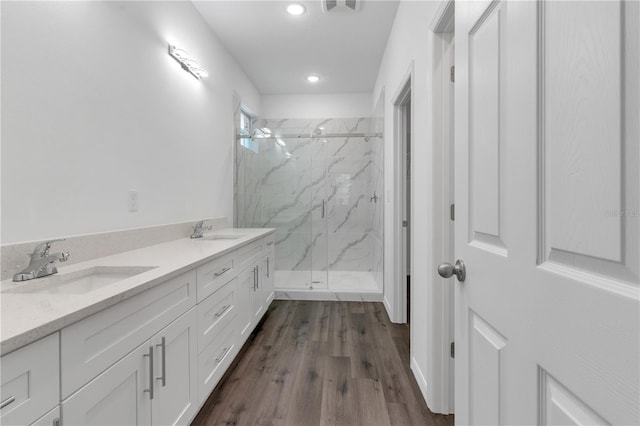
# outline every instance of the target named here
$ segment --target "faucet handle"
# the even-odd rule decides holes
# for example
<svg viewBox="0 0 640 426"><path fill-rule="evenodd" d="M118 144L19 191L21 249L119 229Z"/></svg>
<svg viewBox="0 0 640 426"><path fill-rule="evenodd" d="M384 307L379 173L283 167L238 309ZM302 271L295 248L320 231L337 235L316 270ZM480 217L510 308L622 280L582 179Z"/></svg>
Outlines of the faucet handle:
<svg viewBox="0 0 640 426"><path fill-rule="evenodd" d="M59 241L64 241L65 239L63 238L61 239L55 239L43 242L36 246L31 256L34 260L38 258L46 257L49 253L49 250L52 244L53 243ZM34 258L34 256L38 256Z"/></svg>

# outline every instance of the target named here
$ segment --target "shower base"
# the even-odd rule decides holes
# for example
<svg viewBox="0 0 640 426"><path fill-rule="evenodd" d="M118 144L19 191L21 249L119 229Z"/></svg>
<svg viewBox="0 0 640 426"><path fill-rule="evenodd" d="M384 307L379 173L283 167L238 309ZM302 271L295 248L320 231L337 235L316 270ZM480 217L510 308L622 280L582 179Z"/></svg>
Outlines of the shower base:
<svg viewBox="0 0 640 426"><path fill-rule="evenodd" d="M275 294L276 299L309 300L331 300L354 301L382 301L383 290L377 286L374 273L366 271L331 271L327 273L323 271L276 271L274 276Z"/></svg>

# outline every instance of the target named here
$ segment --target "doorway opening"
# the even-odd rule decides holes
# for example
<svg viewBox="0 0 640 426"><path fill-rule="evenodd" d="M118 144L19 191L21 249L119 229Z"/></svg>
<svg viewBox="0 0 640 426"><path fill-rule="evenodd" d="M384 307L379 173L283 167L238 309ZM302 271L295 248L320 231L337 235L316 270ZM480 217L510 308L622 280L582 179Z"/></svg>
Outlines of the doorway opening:
<svg viewBox="0 0 640 426"><path fill-rule="evenodd" d="M402 123L403 129L402 133L403 137L401 150L403 155L402 162L404 167L402 174L402 195L403 199L402 203L403 213L402 217L403 237L403 258L404 272L402 276L406 279L404 285L406 297L406 322L410 323L411 301L411 233L411 97L410 92L404 104L401 105Z"/></svg>
<svg viewBox="0 0 640 426"><path fill-rule="evenodd" d="M396 274L397 279L396 305L401 323L410 323L411 301L411 281L411 197L411 154L412 132L412 86L413 64L394 98L395 148L395 186L396 190L395 217L397 218L396 247L395 253L397 269Z"/></svg>

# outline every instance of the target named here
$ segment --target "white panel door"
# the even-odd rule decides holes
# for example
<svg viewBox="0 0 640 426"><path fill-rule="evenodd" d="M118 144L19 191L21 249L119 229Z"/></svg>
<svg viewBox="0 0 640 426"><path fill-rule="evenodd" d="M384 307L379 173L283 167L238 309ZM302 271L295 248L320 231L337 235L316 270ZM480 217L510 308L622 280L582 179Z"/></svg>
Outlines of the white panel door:
<svg viewBox="0 0 640 426"><path fill-rule="evenodd" d="M197 325L195 308L194 308L173 322L150 340L155 349L154 364L155 395L152 404L152 425L186 425L195 416L198 405L197 342Z"/></svg>
<svg viewBox="0 0 640 426"><path fill-rule="evenodd" d="M497 1L456 2L455 165L456 210L455 254L466 263L466 281L455 282L456 374L456 423L493 425L562 424L640 424L640 373L640 245L639 102L640 2L611 2Z"/></svg>

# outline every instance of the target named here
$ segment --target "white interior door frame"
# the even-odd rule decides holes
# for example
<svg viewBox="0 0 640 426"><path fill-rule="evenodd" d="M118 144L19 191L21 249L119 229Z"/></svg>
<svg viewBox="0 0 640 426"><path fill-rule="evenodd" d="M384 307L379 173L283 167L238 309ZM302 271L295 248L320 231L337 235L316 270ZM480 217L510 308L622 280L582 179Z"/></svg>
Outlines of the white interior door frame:
<svg viewBox="0 0 640 426"><path fill-rule="evenodd" d="M453 87L451 80L450 66L453 62L452 52L455 8L453 0L443 0L430 26L433 36L433 57L432 64L433 86L433 136L432 189L431 212L433 216L432 243L434 270L440 262L453 262L453 223L450 219L449 208L453 200L452 152L453 144L453 113L452 109ZM454 332L453 316L453 290L451 282L440 277L436 273L428 283L428 303L427 307L429 311L428 340L429 355L432 361L427 370L427 404L433 412L448 414L454 413L454 364L451 355L451 344Z"/></svg>
<svg viewBox="0 0 640 426"><path fill-rule="evenodd" d="M405 199L404 192L405 167L406 151L405 145L406 131L406 124L404 119L405 107L409 102L410 108L410 133L413 134L413 98L412 93L414 70L414 65L412 61L393 98L394 112L394 202L393 206L394 226L393 234L395 279L394 288L394 307L395 316L399 323L407 323L407 302L406 275L411 272L406 270L406 246L402 224ZM410 181L411 192L414 186ZM413 242L411 242L411 251L413 251Z"/></svg>

